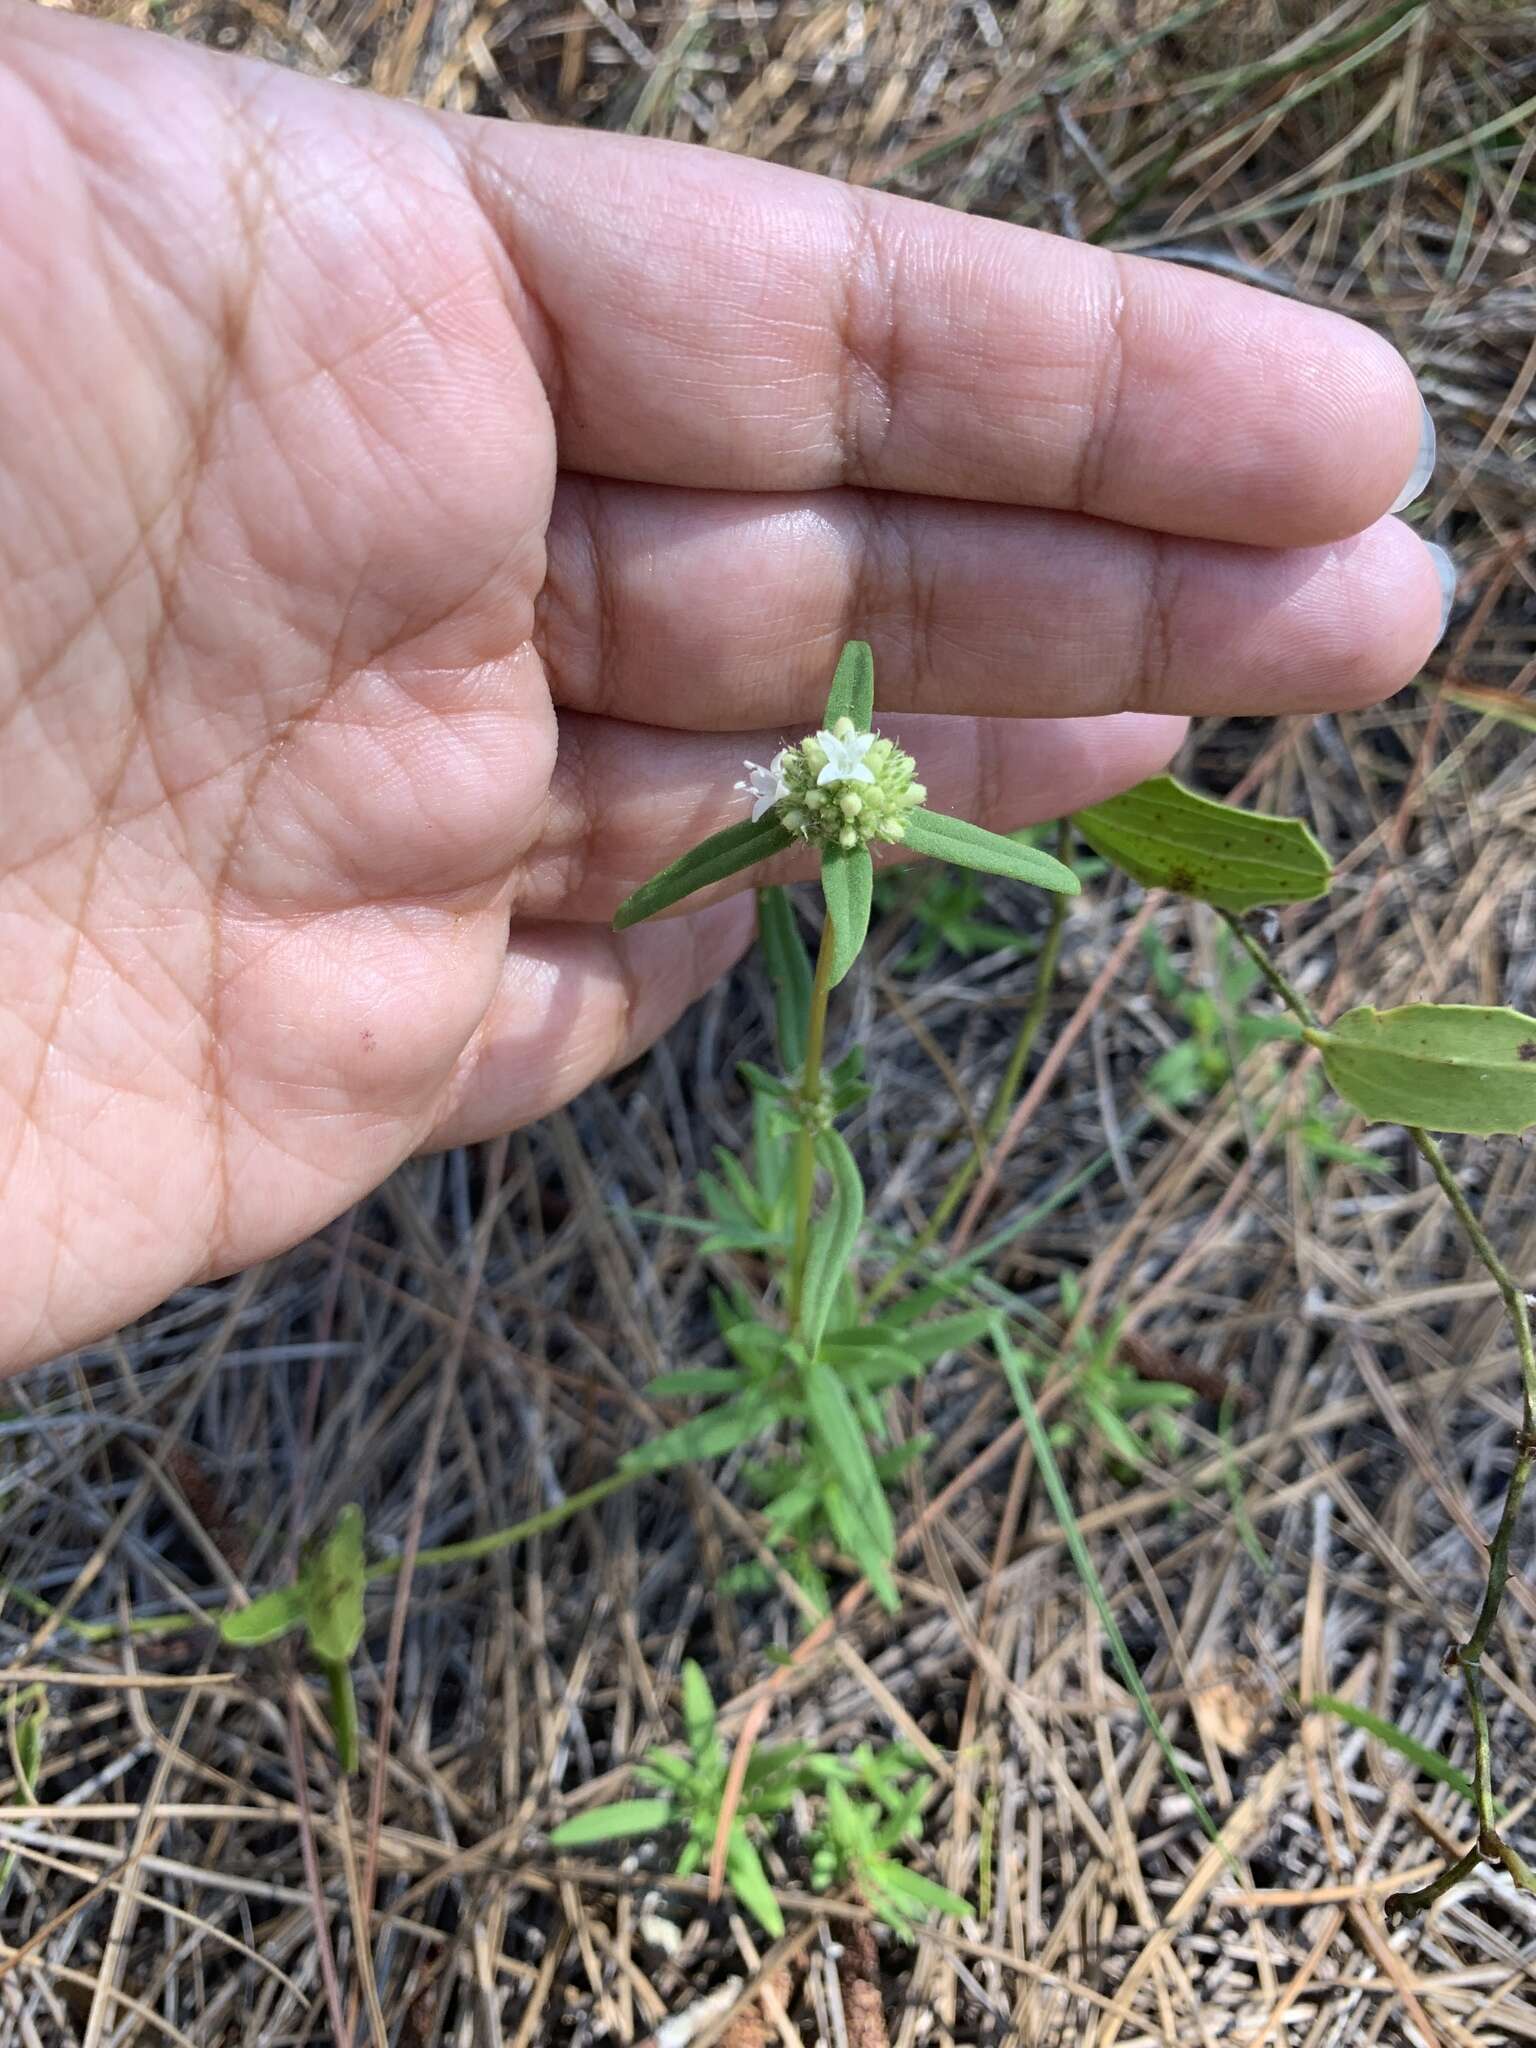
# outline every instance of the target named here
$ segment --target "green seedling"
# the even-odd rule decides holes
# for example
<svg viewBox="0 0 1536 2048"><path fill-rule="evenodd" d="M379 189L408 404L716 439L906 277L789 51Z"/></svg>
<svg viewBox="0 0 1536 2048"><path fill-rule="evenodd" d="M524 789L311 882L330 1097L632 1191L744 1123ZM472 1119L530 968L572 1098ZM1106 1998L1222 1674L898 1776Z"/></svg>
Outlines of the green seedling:
<svg viewBox="0 0 1536 2048"><path fill-rule="evenodd" d="M225 1642L249 1647L270 1643L303 1626L310 1651L326 1679L330 1697L330 1717L342 1771L350 1775L358 1767L358 1720L350 1664L363 1636L365 1569L362 1510L354 1504L343 1508L330 1534L309 1549L294 1585L272 1591L243 1608L226 1612L219 1624Z"/></svg>

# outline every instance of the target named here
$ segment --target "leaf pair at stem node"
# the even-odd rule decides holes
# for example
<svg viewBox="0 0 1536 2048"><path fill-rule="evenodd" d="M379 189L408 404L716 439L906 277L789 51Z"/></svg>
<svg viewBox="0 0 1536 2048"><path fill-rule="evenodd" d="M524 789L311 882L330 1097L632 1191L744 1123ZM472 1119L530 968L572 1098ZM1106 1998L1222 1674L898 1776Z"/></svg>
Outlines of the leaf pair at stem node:
<svg viewBox="0 0 1536 2048"><path fill-rule="evenodd" d="M820 729L779 752L767 768L747 762L748 778L735 786L754 800L751 816L698 843L628 897L614 917L615 929L626 929L777 855L805 845L819 850L823 894L835 938L828 986L843 980L866 942L873 888L872 843L904 844L909 851L1071 895L1081 886L1070 868L1045 853L961 819L930 811L913 756L874 729L874 666L869 644L854 640L845 646L836 669Z"/></svg>

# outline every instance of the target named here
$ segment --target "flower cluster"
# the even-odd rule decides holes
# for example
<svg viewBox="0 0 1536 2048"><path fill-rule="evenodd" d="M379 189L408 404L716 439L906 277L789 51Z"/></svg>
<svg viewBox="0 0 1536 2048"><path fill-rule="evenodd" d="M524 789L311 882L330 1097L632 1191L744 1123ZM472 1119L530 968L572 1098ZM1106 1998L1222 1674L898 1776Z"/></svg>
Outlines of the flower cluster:
<svg viewBox="0 0 1536 2048"><path fill-rule="evenodd" d="M820 730L795 747L781 750L766 768L748 761L749 779L734 786L754 798L752 817L757 822L771 811L786 830L814 844L851 849L874 840L899 841L905 836L907 814L925 802L926 788L914 779L915 764L911 756L888 739L859 729L845 716L830 730Z"/></svg>

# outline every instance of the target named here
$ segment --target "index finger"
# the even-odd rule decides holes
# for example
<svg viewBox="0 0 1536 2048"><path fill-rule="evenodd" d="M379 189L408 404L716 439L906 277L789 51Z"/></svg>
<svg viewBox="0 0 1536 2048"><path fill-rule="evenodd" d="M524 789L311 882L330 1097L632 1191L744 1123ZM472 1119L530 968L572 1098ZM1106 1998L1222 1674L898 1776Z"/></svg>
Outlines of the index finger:
<svg viewBox="0 0 1536 2048"><path fill-rule="evenodd" d="M1268 545L1315 544L1360 530L1388 510L1417 461L1423 413L1409 367L1390 345L1351 320L1208 275L688 146L480 122L458 130L476 189L515 272L512 302L552 394L562 466L635 481L781 491L847 485L1084 512L1155 531Z"/></svg>

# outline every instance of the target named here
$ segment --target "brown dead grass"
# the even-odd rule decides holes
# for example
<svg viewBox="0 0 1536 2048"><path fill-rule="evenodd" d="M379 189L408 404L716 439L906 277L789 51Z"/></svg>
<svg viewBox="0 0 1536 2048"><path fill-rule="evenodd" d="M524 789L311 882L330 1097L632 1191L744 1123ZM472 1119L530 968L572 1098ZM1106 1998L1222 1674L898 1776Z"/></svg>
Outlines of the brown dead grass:
<svg viewBox="0 0 1536 2048"><path fill-rule="evenodd" d="M635 1212L684 1212L699 1161L742 1135L734 1061L764 1051L760 976L750 964L639 1067L510 1143L413 1166L319 1240L267 1270L183 1296L110 1345L25 1378L4 1413L4 1577L56 1611L0 1606L0 1650L13 1684L44 1674L51 1712L39 1803L0 1826L17 1866L0 1896L0 2040L25 2044L334 2042L433 2044L634 2041L697 2007L696 2042L1134 2044L1505 2044L1536 2039L1536 1905L1491 1875L1393 1932L1381 1900L1465 1844L1466 1809L1370 1739L1298 1705L1325 1691L1367 1705L1469 1767L1467 1728L1440 1654L1474 1604L1517 1415L1515 1363L1496 1301L1407 1145L1376 1134L1381 1172L1316 1159L1299 1133L1317 1081L1310 1060L1262 1050L1208 1103L1178 1114L1147 1099L1148 1063L1180 1030L1132 938L1056 1082L1005 1161L983 1228L999 1230L1085 1173L1084 1190L1017 1237L993 1270L1045 1311L1071 1269L1102 1316L1123 1308L1146 1356L1235 1395L1230 1440L1201 1406L1179 1459L1128 1479L1079 1446L1069 1476L1122 1627L1238 1862L1209 1851L1116 1677L995 1380L976 1359L953 1361L917 1397L937 1446L910 1501L900 1617L863 1608L777 1692L773 1732L831 1742L914 1731L940 1755L927 1867L988 1909L912 1951L845 1941L858 1909L812 1899L793 1859L777 1868L791 1933L773 1952L650 1853L561 1865L543 1839L571 1794L674 1730L678 1662L698 1655L737 1727L800 1626L784 1599L717 1589L752 1520L732 1467L644 1485L508 1558L417 1576L403 1611L379 1600L359 1664L365 1772L350 1793L335 1777L317 1690L283 1653L228 1658L208 1630L129 1637L127 1617L189 1616L282 1576L303 1533L356 1497L379 1549L509 1524L601 1476L652 1422L644 1381L705 1341L704 1269L688 1237ZM1536 18L1514 5L1135 4L616 0L476 6L473 0L111 0L98 12L449 108L630 129L747 152L1253 278L1381 324L1412 358L1442 429L1439 474L1414 519L1462 564L1458 621L1424 681L1383 712L1312 723L1211 725L1189 761L1207 784L1308 815L1341 862L1328 907L1284 921L1286 967L1326 1011L1413 996L1536 1003L1532 683L1536 678L1536 251L1530 178ZM880 1228L917 1226L966 1145L962 1098L984 1103L1028 994L1029 970L1006 951L903 978L893 920L841 1016L868 1037L876 1092L857 1128ZM1529 1573L1515 1581L1487 1665L1501 1793L1527 1855L1536 1709ZM1514 1269L1536 1272L1536 1171L1520 1144L1455 1142L1452 1157ZM1140 909L1134 891L1099 883L1072 919L1050 1028L1065 1030ZM1211 980L1219 937L1203 915L1161 902L1149 919L1195 980ZM999 890L1000 919L1038 914Z"/></svg>

